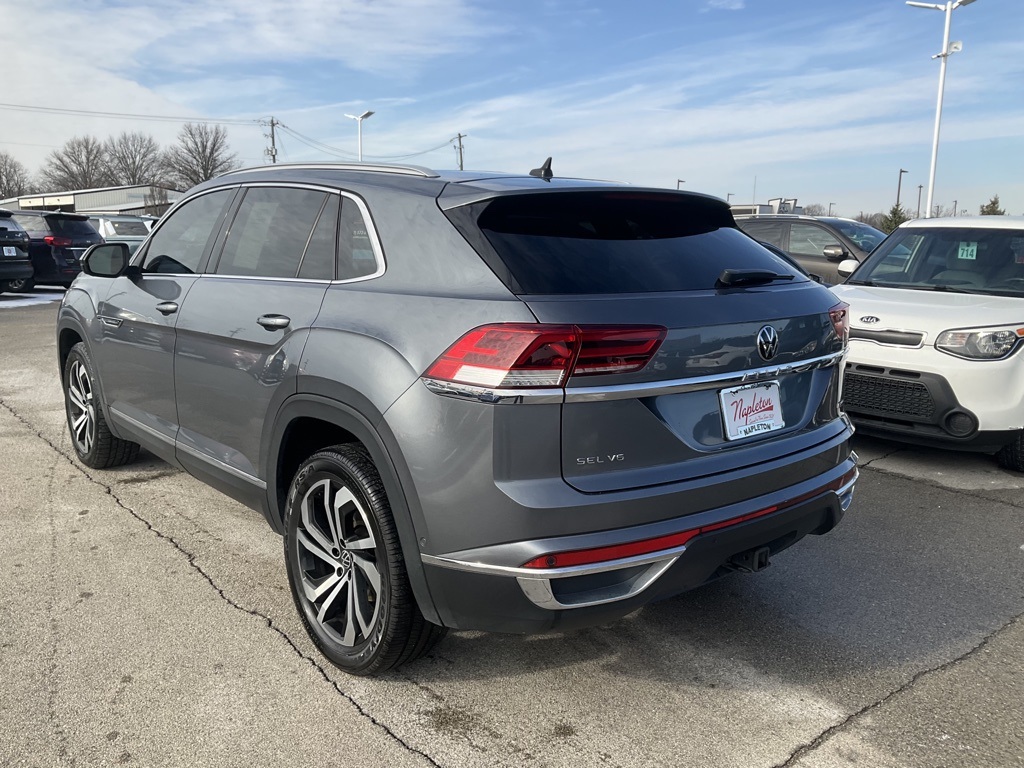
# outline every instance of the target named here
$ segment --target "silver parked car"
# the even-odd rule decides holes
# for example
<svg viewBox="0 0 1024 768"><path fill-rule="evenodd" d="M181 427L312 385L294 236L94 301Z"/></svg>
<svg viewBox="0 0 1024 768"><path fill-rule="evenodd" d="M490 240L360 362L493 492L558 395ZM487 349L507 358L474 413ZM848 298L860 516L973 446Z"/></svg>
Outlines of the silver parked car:
<svg viewBox="0 0 1024 768"><path fill-rule="evenodd" d="M106 242L122 242L128 244L130 253L134 253L148 235L150 230L143 218L138 216L109 214L90 214L89 220Z"/></svg>
<svg viewBox="0 0 1024 768"><path fill-rule="evenodd" d="M71 441L84 464L102 469L132 461L141 446L264 514L282 534L293 599L313 641L330 661L355 675L379 672L424 654L448 628L530 633L602 623L729 573L758 571L805 535L831 531L850 504L857 472L839 392L847 341L846 308L828 291L739 231L725 202L705 195L548 177L549 173L522 176L363 165L278 165L226 174L192 190L163 217L144 246L131 258L123 244L97 245L62 304L56 329Z"/></svg>

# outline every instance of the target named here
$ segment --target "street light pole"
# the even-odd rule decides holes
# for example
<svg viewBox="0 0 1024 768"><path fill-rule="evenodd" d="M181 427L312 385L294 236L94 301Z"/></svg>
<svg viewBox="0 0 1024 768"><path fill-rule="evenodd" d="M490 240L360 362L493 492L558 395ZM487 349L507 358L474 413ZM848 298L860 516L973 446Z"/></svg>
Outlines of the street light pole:
<svg viewBox="0 0 1024 768"><path fill-rule="evenodd" d="M831 216L832 214L832 209L835 204L834 202L830 202L829 204L828 215Z"/></svg>
<svg viewBox="0 0 1024 768"><path fill-rule="evenodd" d="M900 204L901 188L902 175L909 172L901 168L898 175L898 182L896 202L896 207L899 207Z"/></svg>
<svg viewBox="0 0 1024 768"><path fill-rule="evenodd" d="M926 217L931 217L937 161L941 117L947 60L950 55L962 49L962 43L958 42L950 44L949 37L952 12L958 7L970 4L975 0L948 0L943 4L917 2L913 0L907 0L906 4L911 6L944 11L945 17L943 47L941 52L931 58L941 58L937 103L930 168L927 200Z"/></svg>
<svg viewBox="0 0 1024 768"><path fill-rule="evenodd" d="M358 142L358 160L362 163L362 137L361 124L363 120L371 116L376 113L372 110L368 110L357 116L355 115L345 114L345 117L356 120L357 124Z"/></svg>
<svg viewBox="0 0 1024 768"><path fill-rule="evenodd" d="M727 193L727 204L730 201L732 196L734 196L735 193Z"/></svg>
<svg viewBox="0 0 1024 768"><path fill-rule="evenodd" d="M917 209L916 218L920 218L921 210L921 198L923 187L923 185L918 184L918 192Z"/></svg>
<svg viewBox="0 0 1024 768"><path fill-rule="evenodd" d="M954 199L953 212L952 214L954 218L955 217L957 216L957 211L958 201Z"/></svg>
<svg viewBox="0 0 1024 768"><path fill-rule="evenodd" d="M681 187L681 184L686 182L684 181L686 180L678 179L677 180L677 189L678 191Z"/></svg>

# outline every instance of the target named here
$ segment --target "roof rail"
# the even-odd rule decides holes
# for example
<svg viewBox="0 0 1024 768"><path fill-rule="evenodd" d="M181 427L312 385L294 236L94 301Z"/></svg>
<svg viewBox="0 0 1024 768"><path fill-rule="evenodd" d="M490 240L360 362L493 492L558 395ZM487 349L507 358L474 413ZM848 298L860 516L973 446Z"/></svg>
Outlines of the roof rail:
<svg viewBox="0 0 1024 768"><path fill-rule="evenodd" d="M217 178L236 174L273 169L318 170L340 170L376 173L386 173L410 175L432 178L436 178L440 175L434 170L422 166L362 163L347 163L317 162L315 163L280 163L233 170L220 174Z"/></svg>

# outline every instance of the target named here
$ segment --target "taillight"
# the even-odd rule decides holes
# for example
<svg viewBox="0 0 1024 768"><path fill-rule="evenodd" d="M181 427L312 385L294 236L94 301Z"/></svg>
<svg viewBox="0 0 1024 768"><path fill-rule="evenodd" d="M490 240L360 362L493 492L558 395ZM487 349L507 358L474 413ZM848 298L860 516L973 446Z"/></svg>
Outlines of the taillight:
<svg viewBox="0 0 1024 768"><path fill-rule="evenodd" d="M829 311L829 315L836 334L842 341L844 345L848 342L850 324L849 315L849 305L844 302L840 302L834 306Z"/></svg>
<svg viewBox="0 0 1024 768"><path fill-rule="evenodd" d="M646 366L667 334L667 329L660 326L582 326L508 323L483 326L466 333L432 364L423 376L429 378L470 385L500 388L562 387L570 377L635 372Z"/></svg>
<svg viewBox="0 0 1024 768"><path fill-rule="evenodd" d="M56 247L68 247L72 246L72 239L58 236L45 236L43 239L45 244Z"/></svg>

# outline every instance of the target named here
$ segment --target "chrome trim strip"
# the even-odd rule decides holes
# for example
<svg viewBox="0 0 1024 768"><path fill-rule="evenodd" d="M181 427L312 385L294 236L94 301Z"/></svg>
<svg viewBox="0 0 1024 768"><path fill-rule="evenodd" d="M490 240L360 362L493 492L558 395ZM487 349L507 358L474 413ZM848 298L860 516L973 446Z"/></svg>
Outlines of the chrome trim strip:
<svg viewBox="0 0 1024 768"><path fill-rule="evenodd" d="M545 388L541 389L492 388L456 383L421 377L421 381L435 394L493 404L538 404L590 402L643 397L650 397L757 383L784 375L830 367L840 362L846 354L844 350L826 356L782 365L730 373L665 381L647 382L596 387Z"/></svg>
<svg viewBox="0 0 1024 768"><path fill-rule="evenodd" d="M591 564L559 568L543 569L502 566L483 563L462 561L442 556L421 554L422 563L450 569L480 574L533 579L542 579L563 578L589 575L654 563L671 559L673 561L686 551L686 544L674 548L661 550L652 553Z"/></svg>
<svg viewBox="0 0 1024 768"><path fill-rule="evenodd" d="M595 387L570 387L565 389L565 403L603 401L628 398L651 397L749 384L778 377L787 374L800 373L836 365L847 354L845 350L821 357L787 364L737 372L673 380Z"/></svg>
<svg viewBox="0 0 1024 768"><path fill-rule="evenodd" d="M849 341L856 341L875 344L879 346L892 348L915 349L920 349L924 347L928 336L926 332L918 330L891 328L876 329L863 326L851 326ZM878 341L874 339L860 337L854 338L852 334L855 329L867 332L879 332L883 333L888 332L920 335L921 339L917 345L897 344Z"/></svg>
<svg viewBox="0 0 1024 768"><path fill-rule="evenodd" d="M537 606L550 610L564 610L605 604L630 598L644 591L666 572L679 558L675 557L667 560L651 564L645 572L631 580L616 586L590 592L591 599L581 599L575 602L561 602L553 593L550 579L532 579L518 576L517 581L525 596ZM582 595L589 594L583 591Z"/></svg>
<svg viewBox="0 0 1024 768"><path fill-rule="evenodd" d="M191 446L184 444L179 441L175 441L175 447L208 464L213 465L265 491L268 484L262 480L210 456Z"/></svg>
<svg viewBox="0 0 1024 768"><path fill-rule="evenodd" d="M111 317L110 316L98 315L98 320L105 326L113 328L118 328L122 325L123 321L122 319Z"/></svg>
<svg viewBox="0 0 1024 768"><path fill-rule="evenodd" d="M124 422L170 446L173 447L175 443L173 439L161 432L111 407L110 412L111 418L116 422Z"/></svg>
<svg viewBox="0 0 1024 768"><path fill-rule="evenodd" d="M564 391L559 388L529 389L500 389L460 384L424 377L420 379L430 391L440 395L470 400L475 400L489 404L540 404L563 403Z"/></svg>

